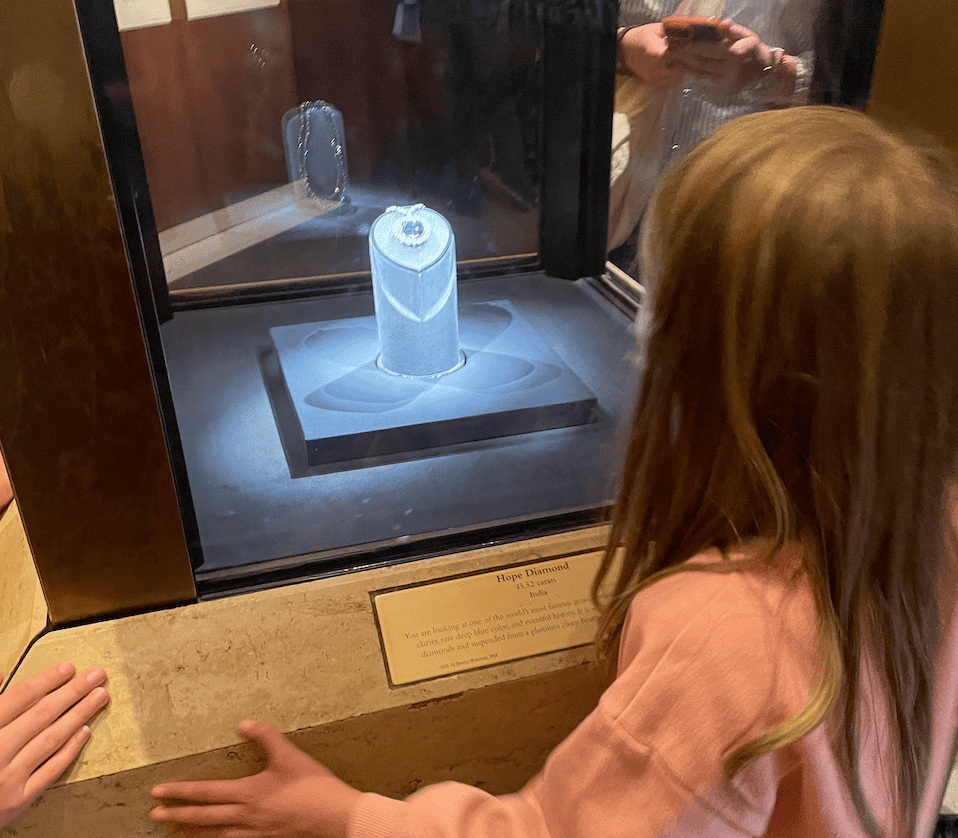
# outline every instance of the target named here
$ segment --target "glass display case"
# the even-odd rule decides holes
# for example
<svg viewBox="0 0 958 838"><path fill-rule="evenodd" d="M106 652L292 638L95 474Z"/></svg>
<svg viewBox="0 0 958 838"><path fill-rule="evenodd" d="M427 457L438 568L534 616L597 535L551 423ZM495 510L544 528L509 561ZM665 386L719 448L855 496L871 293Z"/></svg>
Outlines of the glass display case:
<svg viewBox="0 0 958 838"><path fill-rule="evenodd" d="M62 613L65 622L190 599L182 565L201 598L602 522L614 495L617 427L635 386L630 325L639 299L633 283L603 279L616 15L615 2L539 3L480 0L289 0L134 3L78 0L76 15L125 257L128 284L142 335L159 434L130 423L127 430L165 448L185 549L175 559L176 591L143 576L144 592L128 602L88 604ZM28 532L32 518L28 450L23 429L4 435ZM146 497L103 484L98 487L134 517ZM115 327L69 323L89 340L124 340ZM96 566L66 574L59 578L93 589ZM87 289L84 304L117 292L115 278Z"/></svg>
<svg viewBox="0 0 958 838"><path fill-rule="evenodd" d="M581 189L580 182L600 184L608 155L581 152L600 146L601 126L608 123L609 98L584 95L608 85L604 65L616 18L612 3L584 4L574 10L521 2L289 2L238 12L208 3L202 14L172 21L175 44L153 26L120 33L152 212L140 213L140 225L154 223L162 260L147 263L159 309L169 312L159 331L191 505L182 507L197 535L190 547L200 596L455 548L539 526L549 529L597 521L613 495L614 476L607 465L615 425L629 390L629 313L605 300L583 276L603 273L601 188ZM546 176L565 153L578 182ZM162 88L155 85L157 61L176 68ZM571 42L584 60L571 73L566 61ZM426 333L455 316L446 339ZM574 239L555 247L544 231ZM110 50L105 25L97 50Z"/></svg>
<svg viewBox="0 0 958 838"><path fill-rule="evenodd" d="M1 289L0 374L16 384L0 394L0 436L53 621L61 625L602 523L614 495L624 418L640 373L630 351L641 286L605 265L617 12L612 0L57 0L42 21L11 12L28 37L10 53L14 157L0 223L19 243L8 258L19 283ZM859 105L870 78L881 4L870 5L864 36L841 15L816 73L823 100Z"/></svg>

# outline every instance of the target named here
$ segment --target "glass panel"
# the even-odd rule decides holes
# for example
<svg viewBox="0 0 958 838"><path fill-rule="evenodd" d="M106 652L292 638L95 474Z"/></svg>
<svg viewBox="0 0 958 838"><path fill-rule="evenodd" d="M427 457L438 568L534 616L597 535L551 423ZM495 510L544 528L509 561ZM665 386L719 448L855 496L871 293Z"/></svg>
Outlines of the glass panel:
<svg viewBox="0 0 958 838"><path fill-rule="evenodd" d="M580 143L588 103L600 109L587 74L611 75L612 3L561 9L515 0L175 0L166 23L157 5L142 8L146 26L124 25L121 38L166 279L174 295L174 313L159 330L203 561L195 572L199 590L211 594L418 554L467 548L482 540L597 522L612 502L621 440L616 431L635 384L629 304L602 296L593 280L555 279L539 269L540 220L547 211L566 220L548 231L572 230L562 247L574 251L585 239L581 189L570 191L591 159ZM561 178L542 172L544 159L562 161ZM547 115L560 129L545 131Z"/></svg>
<svg viewBox="0 0 958 838"><path fill-rule="evenodd" d="M256 284L307 277L325 277L369 271L368 233L371 222L389 206L421 203L442 213L453 227L460 262L513 259L537 253L542 69L539 21L523 4L473 0L434 3L417 0L206 0L183 6L173 2L171 23L124 29L122 42L166 275L171 290ZM121 24L136 25L130 0L116 0ZM144 8L141 21L163 21L162 9Z"/></svg>
<svg viewBox="0 0 958 838"><path fill-rule="evenodd" d="M375 365L378 346L373 300L368 294L180 312L163 328L167 359L205 560L197 579L210 581L289 567L318 553L363 545L398 547L421 537L604 507L612 501L620 456L617 418L627 412L637 374L631 363L632 335L629 318L606 302L587 284L525 274L458 283L459 335L466 359L463 367L442 377L393 378Z"/></svg>
<svg viewBox="0 0 958 838"><path fill-rule="evenodd" d="M867 103L883 8L883 0L622 0L618 25L629 29L619 37L613 141L609 236L610 260L637 276L637 225L663 173L701 141L735 117L770 109L815 103L862 107ZM759 42L739 59L728 59L733 44L756 36ZM703 64L703 56L724 59L720 73ZM732 19L740 28L724 28L721 19ZM714 20L689 21L689 16Z"/></svg>

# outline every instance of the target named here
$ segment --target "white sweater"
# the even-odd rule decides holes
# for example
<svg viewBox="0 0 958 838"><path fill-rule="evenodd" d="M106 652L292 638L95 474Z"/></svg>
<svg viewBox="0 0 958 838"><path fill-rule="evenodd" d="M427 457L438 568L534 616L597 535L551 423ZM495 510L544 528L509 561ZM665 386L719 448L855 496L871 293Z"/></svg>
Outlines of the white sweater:
<svg viewBox="0 0 958 838"><path fill-rule="evenodd" d="M621 0L619 25L639 25L659 21L671 14L688 14L732 19L755 32L767 46L783 48L787 54L796 57L798 70L794 95L791 102L784 103L774 99L770 90L760 83L722 100L712 99L705 83L693 81L670 92L662 111L657 142L661 140L660 151L654 155L659 172L731 119L742 115L788 104L797 105L807 103L813 66L813 29L818 9L818 0Z"/></svg>

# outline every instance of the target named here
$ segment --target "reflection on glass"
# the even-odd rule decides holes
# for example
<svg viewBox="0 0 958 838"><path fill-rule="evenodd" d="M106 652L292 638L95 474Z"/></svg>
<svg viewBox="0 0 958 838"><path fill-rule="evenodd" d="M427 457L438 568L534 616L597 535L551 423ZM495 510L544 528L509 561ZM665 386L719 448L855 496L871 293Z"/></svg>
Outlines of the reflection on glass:
<svg viewBox="0 0 958 838"><path fill-rule="evenodd" d="M883 5L882 0L853 6L851 0L625 0L620 4L618 53L608 243L614 263L636 274L636 227L664 171L724 124L744 114L817 102L863 105L867 97ZM713 19L699 22L694 30L685 16ZM729 30L721 29L723 19L732 19L736 25Z"/></svg>
<svg viewBox="0 0 958 838"><path fill-rule="evenodd" d="M286 166L290 182L299 188L297 196L301 201L311 202L320 212L338 208L340 204L348 203L348 169L346 161L343 115L329 103L319 101L303 103L285 114L282 123Z"/></svg>
<svg viewBox="0 0 958 838"><path fill-rule="evenodd" d="M170 24L123 31L123 47L167 278L171 290L329 277L370 270L367 237L373 221L389 207L424 203L448 219L456 238L458 259L469 261L523 257L538 251L539 151L541 144L541 25L534 4L485 0L449 3L444 0L353 0L344 4L309 0L288 0L277 6L198 20L174 19Z"/></svg>

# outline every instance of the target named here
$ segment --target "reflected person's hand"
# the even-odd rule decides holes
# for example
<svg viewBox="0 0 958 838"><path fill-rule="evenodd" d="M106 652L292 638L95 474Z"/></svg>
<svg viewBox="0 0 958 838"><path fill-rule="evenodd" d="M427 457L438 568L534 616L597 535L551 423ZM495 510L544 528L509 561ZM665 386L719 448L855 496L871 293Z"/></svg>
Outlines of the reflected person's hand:
<svg viewBox="0 0 958 838"><path fill-rule="evenodd" d="M72 664L64 662L50 667L43 672L11 687L0 695L0 826L5 825L21 813L70 766L88 740L91 733L86 724L109 700L108 691L102 687L107 678L106 671L97 667L78 674Z"/></svg>
<svg viewBox="0 0 958 838"><path fill-rule="evenodd" d="M685 69L677 59L674 51L669 48L662 23L653 23L631 28L623 35L620 46L622 63L644 83L654 90L664 92L681 84L685 74Z"/></svg>
<svg viewBox="0 0 958 838"><path fill-rule="evenodd" d="M730 27L730 38L720 42L695 41L672 49L675 58L688 72L700 78L710 80L719 94L730 95L737 93L747 86L761 80L767 69L774 64L774 50L763 42L755 32L730 20L723 21ZM787 74L793 69L790 57L785 57L783 66Z"/></svg>
<svg viewBox="0 0 958 838"><path fill-rule="evenodd" d="M164 783L154 788L153 793L158 799L194 805L158 806L150 812L153 820L180 825L179 834L190 836L242 836L246 838L306 838L345 838L349 819L361 793L336 778L331 772L294 746L273 726L263 722L244 721L239 728L240 734L249 741L257 743L266 751L268 766L258 774L233 780Z"/></svg>

